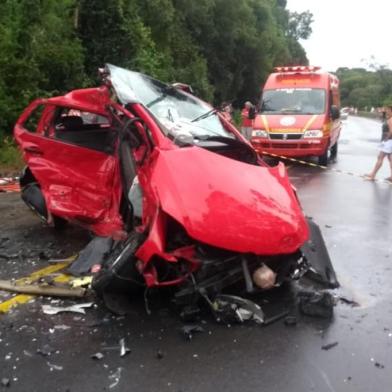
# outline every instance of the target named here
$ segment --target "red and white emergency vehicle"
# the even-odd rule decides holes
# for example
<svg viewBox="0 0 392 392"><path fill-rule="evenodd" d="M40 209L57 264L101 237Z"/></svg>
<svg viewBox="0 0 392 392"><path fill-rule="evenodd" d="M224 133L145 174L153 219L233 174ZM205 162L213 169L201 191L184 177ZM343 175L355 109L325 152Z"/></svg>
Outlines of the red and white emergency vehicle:
<svg viewBox="0 0 392 392"><path fill-rule="evenodd" d="M310 66L293 66L289 67L276 67L267 80L264 87L259 112L254 120L251 143L259 153L270 153L290 157L317 156L320 165L326 165L328 161L328 152L331 151L331 158L335 158L337 154L339 135L341 131L339 81L337 77L327 72L321 72L320 67Z"/></svg>

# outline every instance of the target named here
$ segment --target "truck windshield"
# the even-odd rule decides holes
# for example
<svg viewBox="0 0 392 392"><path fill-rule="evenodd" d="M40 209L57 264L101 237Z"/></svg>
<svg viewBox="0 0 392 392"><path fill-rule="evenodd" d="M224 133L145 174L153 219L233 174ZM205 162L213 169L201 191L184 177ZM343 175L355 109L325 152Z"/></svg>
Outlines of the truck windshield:
<svg viewBox="0 0 392 392"><path fill-rule="evenodd" d="M321 114L325 112L326 102L326 93L324 89L302 88L281 88L283 89L269 90L264 90L262 97L261 112L275 114Z"/></svg>

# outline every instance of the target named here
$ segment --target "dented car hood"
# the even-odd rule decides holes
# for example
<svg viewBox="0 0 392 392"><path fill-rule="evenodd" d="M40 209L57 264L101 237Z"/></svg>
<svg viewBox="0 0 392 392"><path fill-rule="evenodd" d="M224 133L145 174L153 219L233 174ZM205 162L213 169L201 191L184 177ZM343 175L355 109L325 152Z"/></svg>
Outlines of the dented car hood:
<svg viewBox="0 0 392 392"><path fill-rule="evenodd" d="M157 192L162 210L182 225L190 237L205 244L237 252L265 255L288 254L296 251L308 238L308 228L283 165L281 164L273 168L256 166L234 160L195 146L159 152L151 180L151 184Z"/></svg>

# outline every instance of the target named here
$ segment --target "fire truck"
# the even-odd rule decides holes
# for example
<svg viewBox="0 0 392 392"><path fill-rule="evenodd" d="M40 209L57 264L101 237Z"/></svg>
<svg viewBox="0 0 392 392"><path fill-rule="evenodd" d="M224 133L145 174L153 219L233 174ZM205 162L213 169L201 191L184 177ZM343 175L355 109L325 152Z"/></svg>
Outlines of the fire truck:
<svg viewBox="0 0 392 392"><path fill-rule="evenodd" d="M274 67L274 72L270 74L263 89L259 110L253 123L253 128L251 142L255 149L261 154L270 154L287 157L295 157L316 156L320 165L327 165L330 151L330 158L335 160L338 150L338 141L341 129L340 109L339 79L331 73L321 71L320 67L310 66Z"/></svg>

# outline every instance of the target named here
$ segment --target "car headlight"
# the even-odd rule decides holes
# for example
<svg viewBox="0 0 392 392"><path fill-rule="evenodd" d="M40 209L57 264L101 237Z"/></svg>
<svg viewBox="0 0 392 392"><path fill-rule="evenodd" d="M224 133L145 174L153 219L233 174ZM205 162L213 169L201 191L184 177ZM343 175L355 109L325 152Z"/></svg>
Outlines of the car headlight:
<svg viewBox="0 0 392 392"><path fill-rule="evenodd" d="M252 133L252 137L257 137L268 138L268 133L264 130L253 130Z"/></svg>
<svg viewBox="0 0 392 392"><path fill-rule="evenodd" d="M323 133L322 130L308 130L304 132L303 138L319 138L323 137Z"/></svg>

